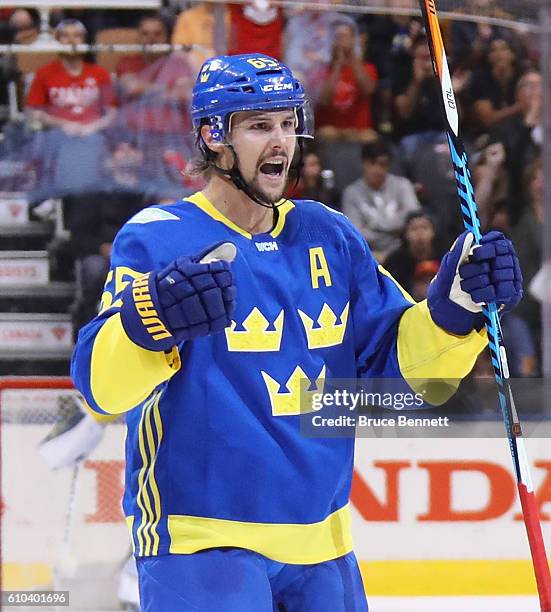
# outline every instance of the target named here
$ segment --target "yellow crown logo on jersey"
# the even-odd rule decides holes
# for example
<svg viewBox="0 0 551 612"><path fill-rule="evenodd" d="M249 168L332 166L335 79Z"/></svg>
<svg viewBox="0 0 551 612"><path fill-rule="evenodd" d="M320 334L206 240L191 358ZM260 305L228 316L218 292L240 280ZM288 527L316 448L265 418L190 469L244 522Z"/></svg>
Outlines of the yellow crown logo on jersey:
<svg viewBox="0 0 551 612"><path fill-rule="evenodd" d="M207 82L209 78L209 74L207 70L204 70L200 75L200 82L203 83Z"/></svg>
<svg viewBox="0 0 551 612"><path fill-rule="evenodd" d="M270 323L257 307L255 307L243 322L244 331L235 331L237 323L232 321L231 326L225 329L226 338L229 351L238 352L257 352L278 351L280 350L284 318L284 312L282 309L273 324L274 330L269 330Z"/></svg>
<svg viewBox="0 0 551 612"><path fill-rule="evenodd" d="M306 375L302 369L298 365L295 369L283 387L273 378L268 373L261 371L263 379L268 391L273 415L276 416L288 416L311 412L314 393L322 393L324 384L326 368L323 366L314 383Z"/></svg>
<svg viewBox="0 0 551 612"><path fill-rule="evenodd" d="M342 343L346 329L347 322L349 311L349 303L346 304L340 316L340 323L337 323L337 317L327 303L324 304L317 320L318 327L314 328L314 321L302 311L298 310L301 319L306 333L309 349L313 349L334 346Z"/></svg>

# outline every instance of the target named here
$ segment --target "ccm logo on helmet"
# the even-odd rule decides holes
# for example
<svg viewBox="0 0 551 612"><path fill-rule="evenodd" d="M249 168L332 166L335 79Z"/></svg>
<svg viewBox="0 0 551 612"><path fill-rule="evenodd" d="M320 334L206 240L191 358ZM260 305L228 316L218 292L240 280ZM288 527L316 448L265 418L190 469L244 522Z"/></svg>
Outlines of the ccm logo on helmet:
<svg viewBox="0 0 551 612"><path fill-rule="evenodd" d="M293 83L276 83L270 84L261 85L262 92L265 93L280 91L293 90Z"/></svg>
<svg viewBox="0 0 551 612"><path fill-rule="evenodd" d="M278 251L278 245L275 241L271 241L269 242L258 242L254 244L259 252L275 251Z"/></svg>

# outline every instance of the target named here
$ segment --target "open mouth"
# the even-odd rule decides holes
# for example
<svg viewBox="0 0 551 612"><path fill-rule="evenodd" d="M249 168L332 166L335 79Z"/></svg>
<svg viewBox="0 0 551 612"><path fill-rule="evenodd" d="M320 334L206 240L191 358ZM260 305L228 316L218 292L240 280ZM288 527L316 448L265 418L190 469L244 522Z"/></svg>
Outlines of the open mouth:
<svg viewBox="0 0 551 612"><path fill-rule="evenodd" d="M261 165L259 169L261 173L270 176L274 177L278 177L282 176L284 172L285 166L283 162L266 162Z"/></svg>

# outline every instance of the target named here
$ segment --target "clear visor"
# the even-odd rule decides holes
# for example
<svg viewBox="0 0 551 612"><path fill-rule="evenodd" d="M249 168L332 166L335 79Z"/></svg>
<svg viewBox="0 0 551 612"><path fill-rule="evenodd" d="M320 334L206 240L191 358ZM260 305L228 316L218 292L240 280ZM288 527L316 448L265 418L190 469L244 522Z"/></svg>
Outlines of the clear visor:
<svg viewBox="0 0 551 612"><path fill-rule="evenodd" d="M312 107L307 100L301 107L295 108L293 110L295 117L295 134L289 134L284 137L288 138L302 138L313 139L315 126L314 123L314 113ZM233 129L232 121L235 114L234 112L228 117L226 131L226 140Z"/></svg>
<svg viewBox="0 0 551 612"><path fill-rule="evenodd" d="M301 137L310 139L314 138L315 127L314 114L312 107L309 101L305 101L301 109L295 109L295 115L297 122L297 130L301 133L297 133L297 137Z"/></svg>

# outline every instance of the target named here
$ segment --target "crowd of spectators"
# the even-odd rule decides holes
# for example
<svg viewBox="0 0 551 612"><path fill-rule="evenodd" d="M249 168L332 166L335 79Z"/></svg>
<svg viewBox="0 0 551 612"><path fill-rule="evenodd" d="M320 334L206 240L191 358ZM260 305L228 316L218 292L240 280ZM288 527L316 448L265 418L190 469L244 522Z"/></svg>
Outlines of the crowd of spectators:
<svg viewBox="0 0 551 612"><path fill-rule="evenodd" d="M98 57L65 51L31 72L18 67L18 55L3 61L0 103L6 103L8 82L16 83L20 109L26 119L18 131L6 122L0 148L0 160L19 156L31 165L38 181L28 195L34 203L49 197L63 197L81 276L95 279L84 285L97 291L114 232L135 209L156 200L170 201L187 195L201 186L184 172L194 147L187 107L196 73L203 60L225 49L230 53L261 52L286 61L305 84L316 120L316 141L305 153L303 178L292 187L291 196L318 199L347 215L358 227L380 260L417 299L421 299L447 245L462 228L440 110L440 97L423 28L418 17L338 13L338 2L324 10L275 6L267 0L252 0L243 4L169 1L161 12L56 10L52 15L53 36L64 43L94 42L100 33L111 28L134 29L136 43L146 45L141 53L121 56L112 70L102 66ZM541 78L537 55L514 29L456 20L444 23L445 40L465 138L472 160L474 181L484 230L499 229L515 240L524 272L526 297L512 326L523 343L524 365L515 368L523 375L537 374L541 328L539 304L530 294L530 282L541 266L543 208L541 148L543 135L541 120ZM39 35L37 11L2 9L0 34L6 42L29 44ZM148 49L147 44L170 43L191 48L162 53ZM98 227L93 240L86 240L86 225ZM0 178L0 191L17 190L17 185L3 185ZM480 14L479 1L469 0ZM91 312L80 313L81 323Z"/></svg>

